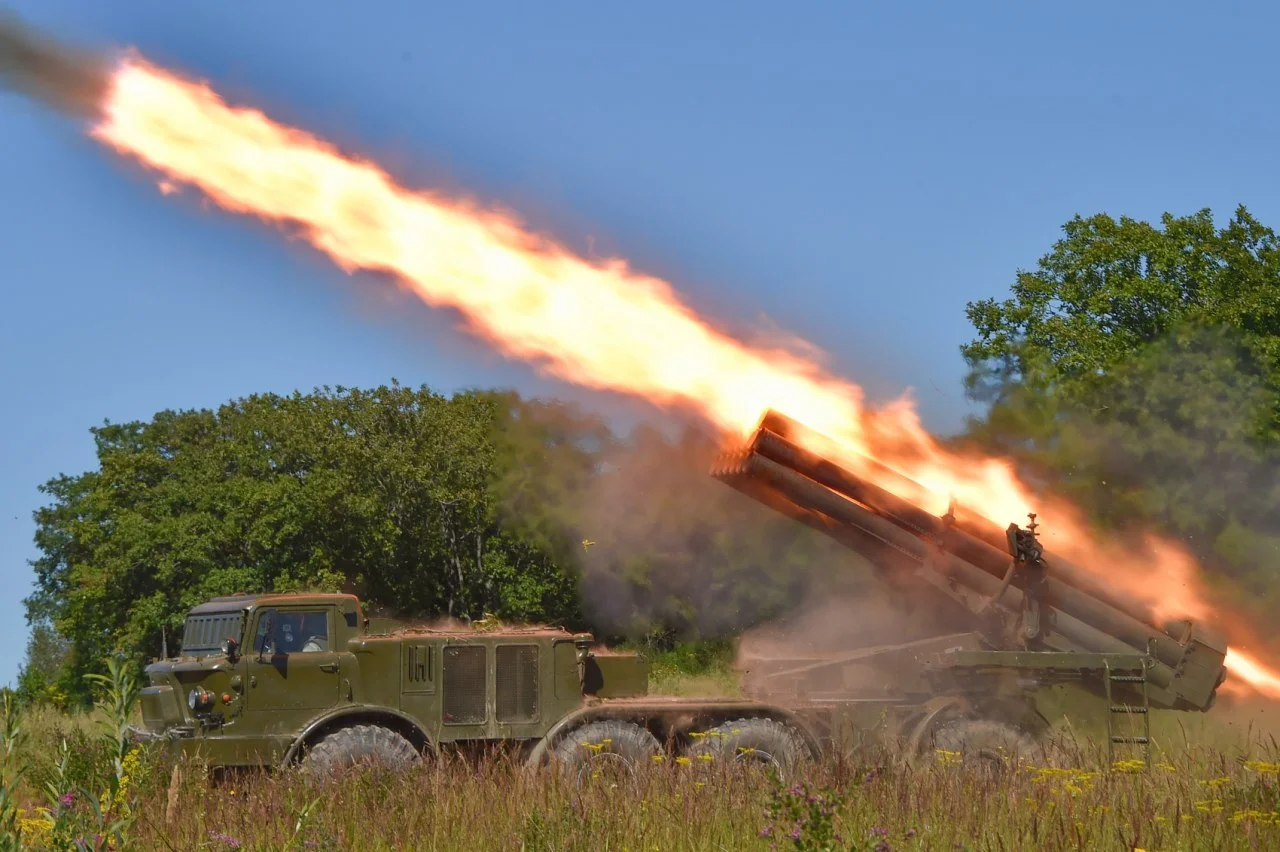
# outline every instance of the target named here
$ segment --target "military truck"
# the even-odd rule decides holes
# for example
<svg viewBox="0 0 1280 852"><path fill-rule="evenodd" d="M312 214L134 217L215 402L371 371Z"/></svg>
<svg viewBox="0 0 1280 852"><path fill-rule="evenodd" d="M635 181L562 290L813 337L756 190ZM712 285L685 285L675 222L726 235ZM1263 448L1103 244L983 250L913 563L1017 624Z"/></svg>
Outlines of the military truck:
<svg viewBox="0 0 1280 852"><path fill-rule="evenodd" d="M754 661L746 674L750 697L695 699L649 695L647 661L598 647L591 635L546 628L515 630L372 629L359 600L351 595L240 595L216 598L189 611L178 657L152 663L142 697L144 738L164 740L223 766L307 766L323 770L367 759L400 765L441 750L499 743L518 750L530 768L553 764L571 772L631 766L664 755L766 762L786 773L804 761L875 741L893 740L909 759L943 749L982 763L1041 749L1051 725L1036 700L1042 686L1074 681L1103 698L1109 746L1137 746L1150 766L1150 708L1207 711L1226 677L1224 641L1208 626L1184 621L1166 624L1089 573L1047 552L1038 540L1034 515L1028 528L991 529L978 519L931 515L879 485L806 449L817 441L799 441L801 425L770 411L746 445L725 455L711 472L721 481L863 554L910 600L940 604L937 635L896 645L865 648L834 656ZM1113 721L1124 716L1139 723L1131 733L1117 733ZM897 474L883 470L877 481L891 484Z"/></svg>
<svg viewBox="0 0 1280 852"><path fill-rule="evenodd" d="M446 748L499 743L518 749L531 767L552 763L576 772L611 763L628 767L662 754L732 755L740 747L784 770L819 753L817 741L791 711L745 699L703 700L648 696L649 665L640 655L612 653L597 647L592 635L550 628L496 629L406 627L382 632L371 629L359 598L348 594L245 594L216 598L189 610L178 656L150 664L141 697L144 728L136 733L140 739L165 741L216 766L305 766L324 770L369 759L397 767Z"/></svg>

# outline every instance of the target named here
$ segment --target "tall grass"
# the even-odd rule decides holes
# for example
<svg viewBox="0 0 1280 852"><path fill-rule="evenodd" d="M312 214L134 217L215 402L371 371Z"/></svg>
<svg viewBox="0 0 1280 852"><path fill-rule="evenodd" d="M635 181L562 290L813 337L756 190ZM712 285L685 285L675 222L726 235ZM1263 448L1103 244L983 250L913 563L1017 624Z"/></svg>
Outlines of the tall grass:
<svg viewBox="0 0 1280 852"><path fill-rule="evenodd" d="M759 771L682 759L646 763L629 783L600 779L578 786L549 771L528 772L513 755L443 755L399 774L368 768L319 779L295 772L244 773L218 778L196 761L169 761L162 753L133 746L119 736L137 691L122 672L112 672L96 711L88 718L6 712L0 732L0 849L230 849L653 850L1250 849L1280 849L1280 747L1264 737L1230 747L1181 742L1162 751L1149 775L1124 762L1104 772L1101 749L1087 742L1061 752L1062 766L1012 765L999 775L977 773L944 752L911 767L881 750L842 756L806 768L799 777L781 780Z"/></svg>
<svg viewBox="0 0 1280 852"><path fill-rule="evenodd" d="M718 850L731 849L1280 849L1280 761L1235 759L1213 749L1188 749L1175 758L1162 757L1151 775L1125 770L1102 773L1081 750L1077 768L1014 766L1001 776L975 773L945 754L914 768L881 761L830 761L811 767L801 778L778 782L761 772L670 759L644 766L632 783L589 782L579 787L550 772L529 773L508 755L481 758L446 755L399 774L367 768L320 780L297 773L247 773L218 780L197 762L164 763L157 754L134 762L129 807L136 820L110 840L111 848L164 849ZM52 831L50 812L19 819L28 848L106 848L91 799L74 802L58 814L65 828L80 826L80 834ZM44 804L35 789L27 789L28 809Z"/></svg>

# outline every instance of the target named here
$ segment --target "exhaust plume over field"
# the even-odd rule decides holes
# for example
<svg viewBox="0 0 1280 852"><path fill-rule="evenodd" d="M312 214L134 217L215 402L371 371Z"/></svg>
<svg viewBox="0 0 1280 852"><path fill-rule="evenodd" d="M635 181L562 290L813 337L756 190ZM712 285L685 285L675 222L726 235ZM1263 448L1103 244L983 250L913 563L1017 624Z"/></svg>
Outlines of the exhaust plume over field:
<svg viewBox="0 0 1280 852"><path fill-rule="evenodd" d="M692 412L729 440L745 434L767 409L776 409L816 431L810 447L874 481L878 473L869 458L897 471L916 484L898 495L940 515L952 500L1002 526L1039 512L1047 547L1081 566L1104 573L1110 586L1145 603L1154 619L1205 618L1214 615L1193 558L1175 543L1152 536L1138 541L1111 541L1095 536L1076 507L1029 491L1006 459L954 452L940 445L923 427L907 402L869 410L859 385L830 373L816 360L785 350L746 345L694 313L668 283L633 270L621 259L594 263L524 229L513 215L433 192L406 188L368 158L345 154L317 137L276 122L256 109L229 105L207 84L153 65L135 53L125 53L102 75L100 62L53 44L12 23L0 28L0 73L9 87L90 120L89 134L109 149L151 170L163 191L191 188L229 212L246 214L299 235L349 273L361 270L388 274L429 306L455 308L464 318L464 328L506 356L529 362L546 375L588 388L628 394L662 409ZM1232 651L1227 664L1259 689L1280 696L1280 678L1260 663Z"/></svg>

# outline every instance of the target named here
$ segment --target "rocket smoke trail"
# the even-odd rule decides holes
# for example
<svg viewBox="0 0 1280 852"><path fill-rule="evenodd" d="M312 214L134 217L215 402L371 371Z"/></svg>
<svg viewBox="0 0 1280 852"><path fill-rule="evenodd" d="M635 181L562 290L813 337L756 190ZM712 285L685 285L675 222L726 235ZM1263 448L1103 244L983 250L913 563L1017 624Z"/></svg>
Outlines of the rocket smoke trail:
<svg viewBox="0 0 1280 852"><path fill-rule="evenodd" d="M7 10L0 9L0 82L4 87L37 99L65 113L88 118L94 118L108 84L109 64L105 56L75 49L36 32Z"/></svg>

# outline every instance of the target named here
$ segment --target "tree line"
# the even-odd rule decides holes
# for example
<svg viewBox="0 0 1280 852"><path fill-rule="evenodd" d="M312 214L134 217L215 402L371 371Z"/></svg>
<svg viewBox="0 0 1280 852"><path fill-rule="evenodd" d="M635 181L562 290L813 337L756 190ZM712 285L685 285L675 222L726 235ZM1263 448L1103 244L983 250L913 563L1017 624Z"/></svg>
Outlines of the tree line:
<svg viewBox="0 0 1280 852"><path fill-rule="evenodd" d="M71 702L84 700L83 677L112 651L123 650L141 661L177 644L185 608L209 596L241 591L343 588L400 617L504 618L593 629L607 637L655 641L726 636L787 610L823 570L848 568L850 556L821 537L758 506L706 476L715 445L691 428L673 435L648 426L619 437L599 418L566 403L477 390L447 396L394 383L373 389L329 388L286 396L259 393L210 410L164 411L145 421L95 427L96 470L52 478L42 489L49 503L36 510L36 591L25 601L32 632L19 692ZM952 441L1014 458L1029 481L1077 501L1101 527L1155 529L1183 542L1202 559L1223 594L1260 614L1275 609L1280 527L1280 246L1273 232L1241 207L1220 227L1209 210L1152 223L1102 214L1073 218L1034 269L1017 271L1009 298L972 301L966 310L976 336L964 346L966 394L983 408Z"/></svg>
<svg viewBox="0 0 1280 852"><path fill-rule="evenodd" d="M36 591L24 602L33 630L18 688L25 695L69 704L87 701L84 675L97 672L107 656L122 650L140 663L179 647L185 610L212 596L240 592L316 590L356 592L376 613L407 620L449 617L465 622L487 617L595 630L607 639L657 642L719 637L782 611L802 593L811 566L838 557L831 544L748 501L707 475L716 445L693 429L671 435L650 426L617 436L598 418L568 404L488 391L442 394L395 383L373 389L327 388L284 396L259 393L209 410L163 411L148 420L92 428L98 464L93 471L53 478L42 487L50 502L36 511Z"/></svg>

